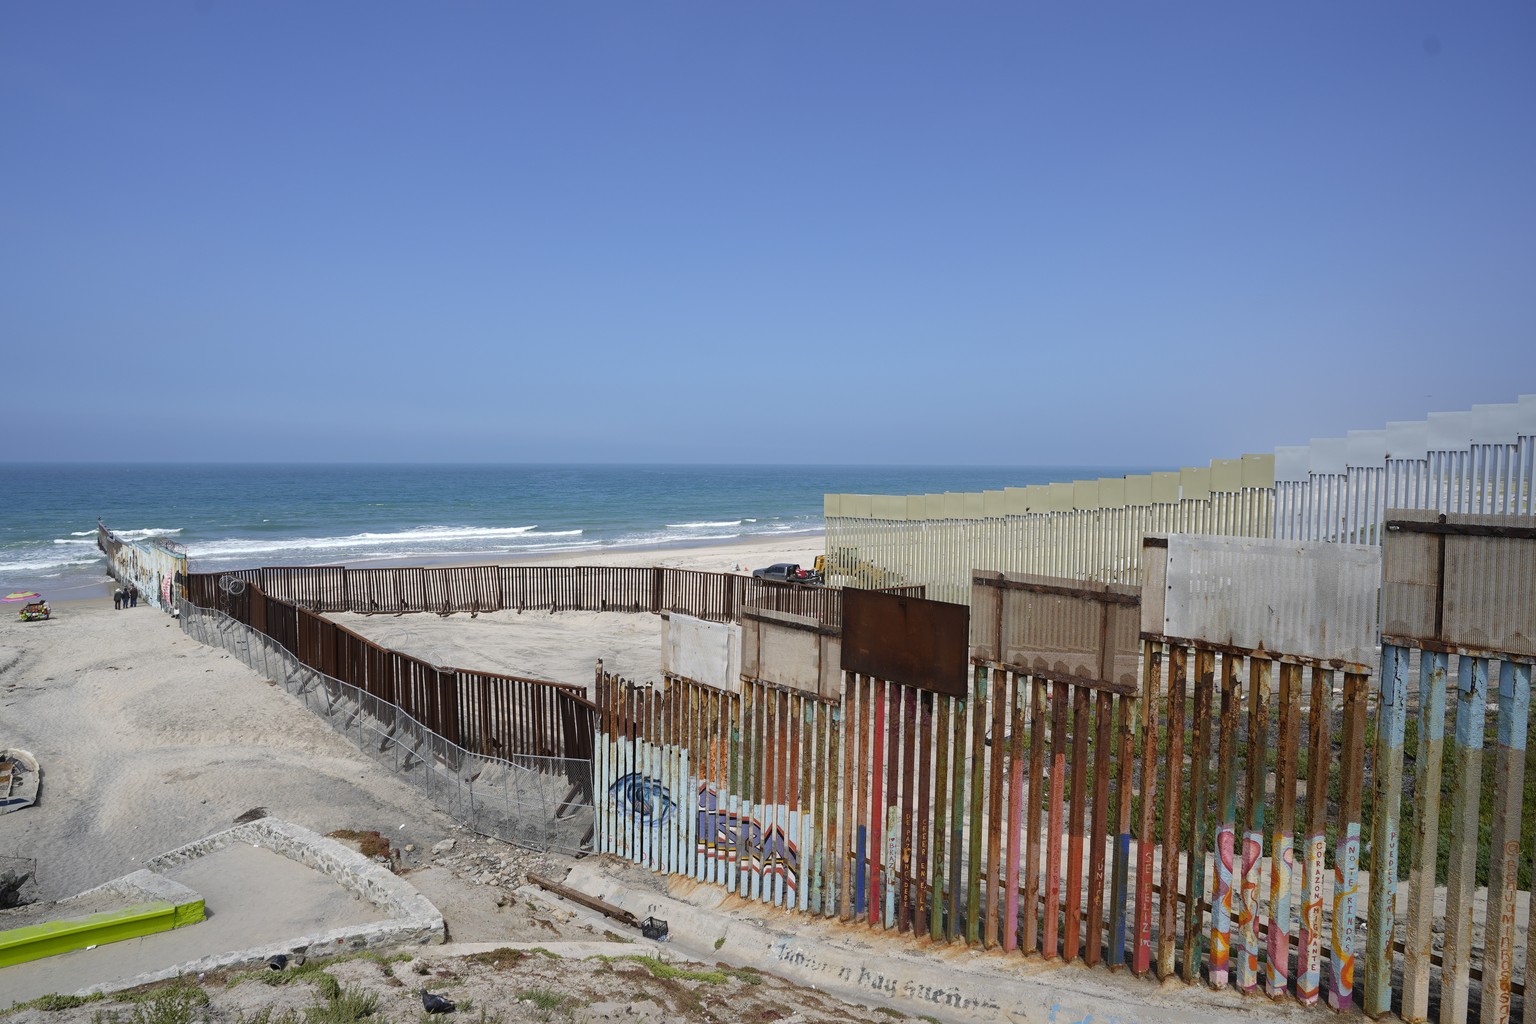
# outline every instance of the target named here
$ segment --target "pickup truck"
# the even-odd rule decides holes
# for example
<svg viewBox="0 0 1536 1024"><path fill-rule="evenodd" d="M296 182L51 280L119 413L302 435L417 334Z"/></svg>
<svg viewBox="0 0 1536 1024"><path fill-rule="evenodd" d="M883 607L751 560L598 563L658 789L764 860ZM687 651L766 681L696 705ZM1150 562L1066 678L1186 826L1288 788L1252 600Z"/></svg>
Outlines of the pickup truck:
<svg viewBox="0 0 1536 1024"><path fill-rule="evenodd" d="M796 583L810 585L819 585L824 581L821 574L804 570L796 563L776 563L765 568L754 570L752 574L755 578L781 582Z"/></svg>

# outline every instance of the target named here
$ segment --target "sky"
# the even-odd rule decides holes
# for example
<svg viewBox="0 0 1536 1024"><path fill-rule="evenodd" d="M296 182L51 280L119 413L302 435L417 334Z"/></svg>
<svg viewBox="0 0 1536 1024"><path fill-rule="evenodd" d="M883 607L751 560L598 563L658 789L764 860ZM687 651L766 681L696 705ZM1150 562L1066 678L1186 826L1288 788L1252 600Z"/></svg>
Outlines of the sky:
<svg viewBox="0 0 1536 1024"><path fill-rule="evenodd" d="M1326 3L472 2L50 2L0 4L0 382L14 460L874 463L1185 466L1536 392L1536 6L1529 4Z"/></svg>

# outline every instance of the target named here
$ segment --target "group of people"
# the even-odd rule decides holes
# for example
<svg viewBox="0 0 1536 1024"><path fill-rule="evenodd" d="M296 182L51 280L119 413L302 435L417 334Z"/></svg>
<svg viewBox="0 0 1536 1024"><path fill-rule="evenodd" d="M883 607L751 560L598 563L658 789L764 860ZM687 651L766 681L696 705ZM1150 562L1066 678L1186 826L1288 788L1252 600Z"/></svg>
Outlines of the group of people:
<svg viewBox="0 0 1536 1024"><path fill-rule="evenodd" d="M138 596L137 589L131 586L126 586L113 591L114 608L118 610L137 606Z"/></svg>

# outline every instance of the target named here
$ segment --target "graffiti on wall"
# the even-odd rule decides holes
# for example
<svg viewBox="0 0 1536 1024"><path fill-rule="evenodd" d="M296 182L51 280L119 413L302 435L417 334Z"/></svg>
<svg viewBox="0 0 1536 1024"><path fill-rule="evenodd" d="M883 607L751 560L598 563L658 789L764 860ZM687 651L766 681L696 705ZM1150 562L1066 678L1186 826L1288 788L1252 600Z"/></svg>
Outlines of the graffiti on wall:
<svg viewBox="0 0 1536 1024"><path fill-rule="evenodd" d="M623 776L610 786L609 793L621 813L629 815L644 827L657 827L673 819L677 807L668 788L660 782L634 771Z"/></svg>
<svg viewBox="0 0 1536 1024"><path fill-rule="evenodd" d="M737 863L740 868L763 876L781 878L789 891L795 891L799 878L799 849L779 824L765 824L760 820L731 809L720 809L720 797L712 787L700 785L697 807L697 849L707 857Z"/></svg>
<svg viewBox="0 0 1536 1024"><path fill-rule="evenodd" d="M695 810L695 851L704 858L735 864L739 869L767 878L781 879L789 892L795 891L799 880L799 849L784 826L722 805L722 798L714 788L702 783L698 788ZM642 828L682 827L678 804L667 785L640 772L632 772L622 776L609 786L609 795L618 811Z"/></svg>

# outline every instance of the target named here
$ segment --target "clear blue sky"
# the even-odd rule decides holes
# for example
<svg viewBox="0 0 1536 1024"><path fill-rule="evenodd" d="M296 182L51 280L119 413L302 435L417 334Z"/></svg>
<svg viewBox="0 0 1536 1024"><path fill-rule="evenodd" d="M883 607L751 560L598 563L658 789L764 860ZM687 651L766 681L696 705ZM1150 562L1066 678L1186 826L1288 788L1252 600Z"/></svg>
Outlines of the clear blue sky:
<svg viewBox="0 0 1536 1024"><path fill-rule="evenodd" d="M1529 3L698 3L48 2L0 4L0 372L11 459L642 461L1178 465L1536 392L1536 7Z"/></svg>

